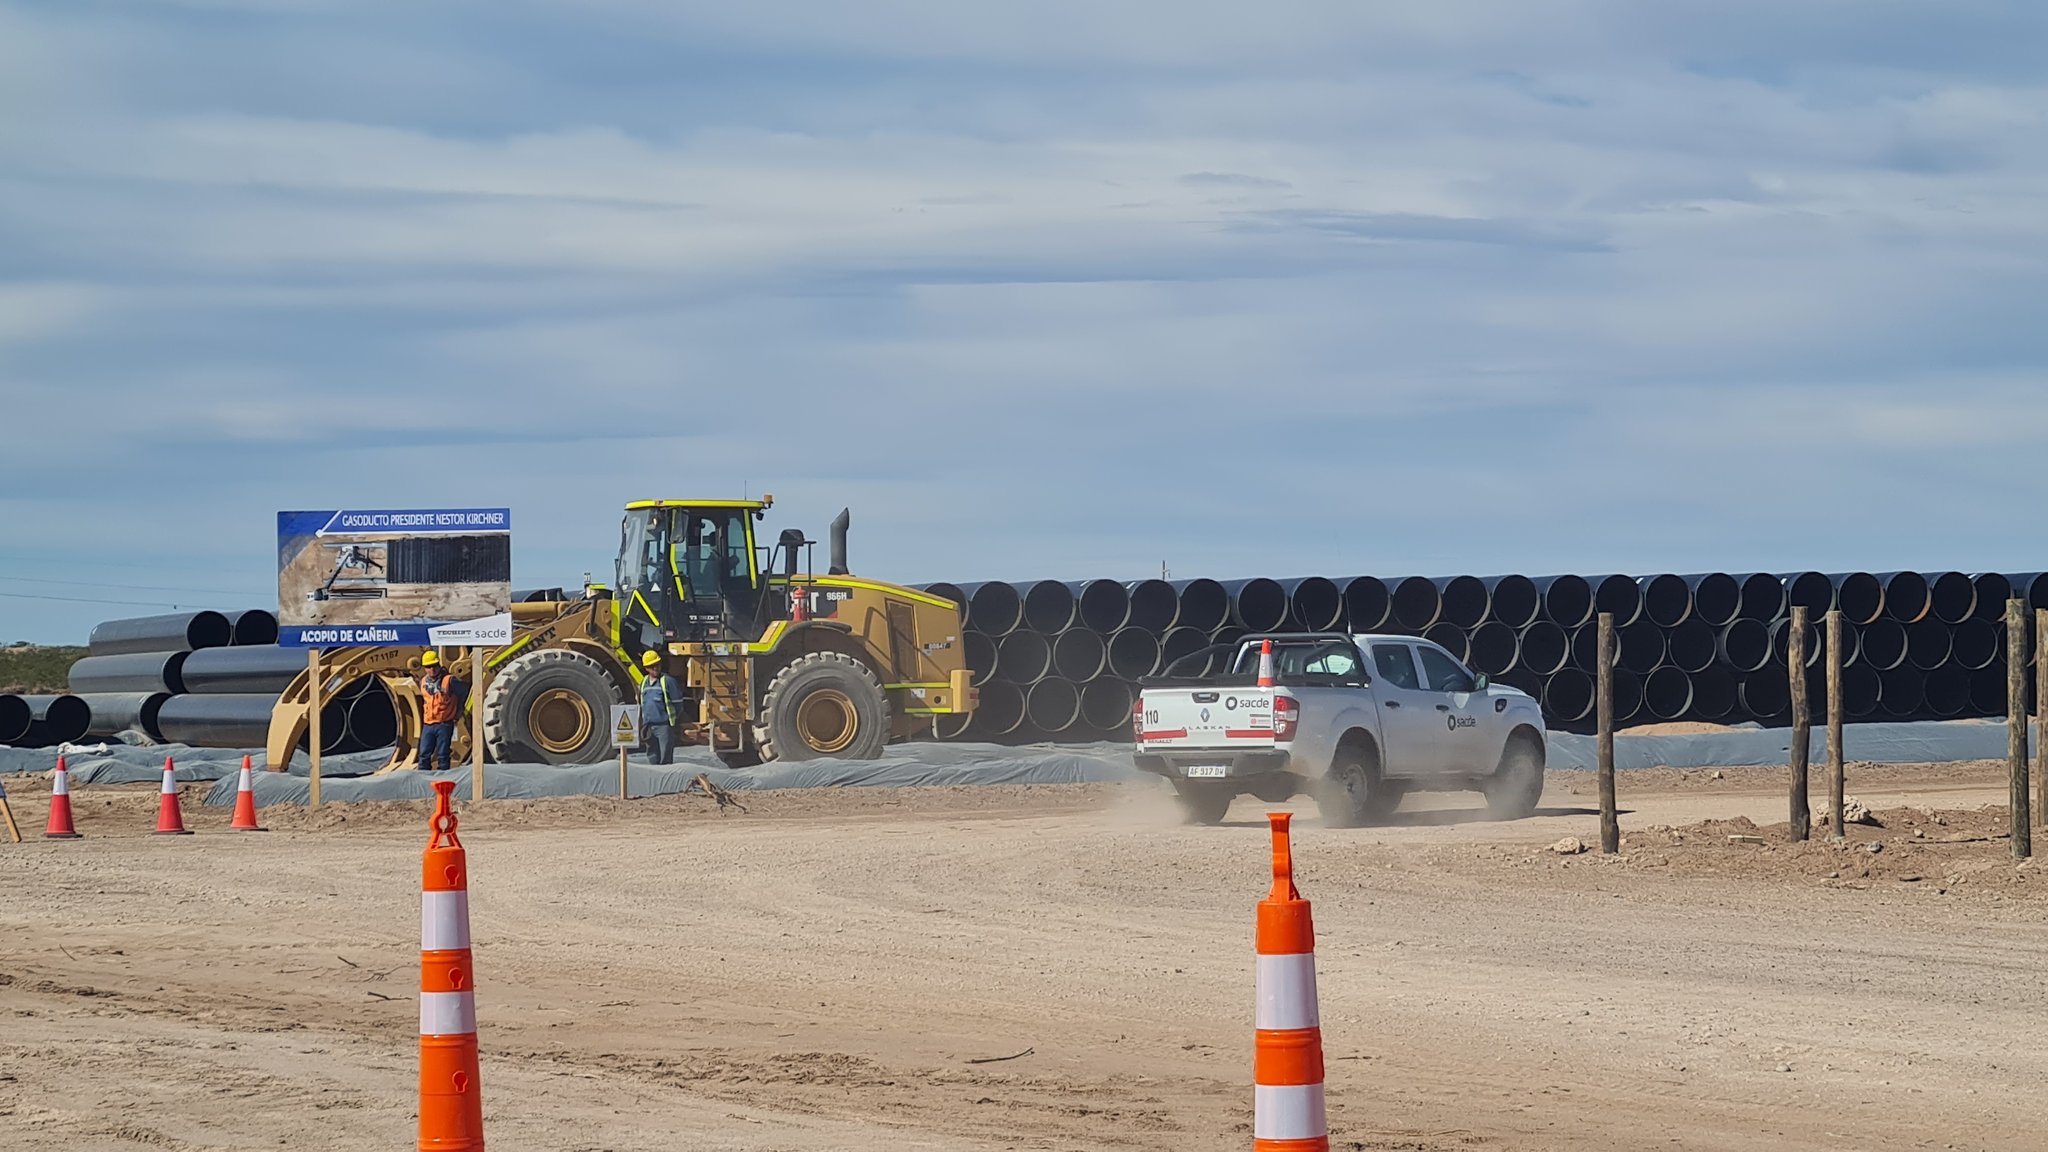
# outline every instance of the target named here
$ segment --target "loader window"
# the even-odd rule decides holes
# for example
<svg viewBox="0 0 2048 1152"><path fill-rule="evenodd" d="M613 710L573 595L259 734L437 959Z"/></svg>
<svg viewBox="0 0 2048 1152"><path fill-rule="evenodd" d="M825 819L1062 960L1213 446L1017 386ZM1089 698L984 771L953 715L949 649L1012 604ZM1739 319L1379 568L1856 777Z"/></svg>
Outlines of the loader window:
<svg viewBox="0 0 2048 1152"><path fill-rule="evenodd" d="M622 538L617 566L617 585L625 595L648 590L659 577L662 552L661 534L654 523L655 512L642 510L628 513L622 523Z"/></svg>
<svg viewBox="0 0 2048 1152"><path fill-rule="evenodd" d="M752 588L752 555L748 544L746 512L735 510L688 516L684 531L675 544L675 564L685 583L684 593L687 598L712 598Z"/></svg>

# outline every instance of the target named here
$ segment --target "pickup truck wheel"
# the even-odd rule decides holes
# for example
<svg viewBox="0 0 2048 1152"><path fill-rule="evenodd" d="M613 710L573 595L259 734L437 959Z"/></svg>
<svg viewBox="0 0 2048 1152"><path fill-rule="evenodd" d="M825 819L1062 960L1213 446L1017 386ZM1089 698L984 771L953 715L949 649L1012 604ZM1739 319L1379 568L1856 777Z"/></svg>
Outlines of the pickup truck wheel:
<svg viewBox="0 0 2048 1152"><path fill-rule="evenodd" d="M1215 825L1223 820L1235 798L1235 792L1227 788L1176 782L1175 787L1179 802L1189 824Z"/></svg>
<svg viewBox="0 0 2048 1152"><path fill-rule="evenodd" d="M1384 788L1380 775L1378 757L1370 748L1352 746L1339 749L1324 780L1317 787L1316 796L1325 824L1332 827L1358 827L1376 819L1377 798Z"/></svg>
<svg viewBox="0 0 2048 1152"><path fill-rule="evenodd" d="M1374 822L1381 822L1392 816L1397 809L1408 791L1408 782L1398 780L1388 780L1381 778L1372 792L1369 804L1368 818Z"/></svg>
<svg viewBox="0 0 2048 1152"><path fill-rule="evenodd" d="M1536 743L1525 736L1517 736L1510 741L1494 774L1485 781L1484 788L1489 814L1494 819L1509 820L1527 817L1536 810L1544 785L1544 766L1542 754Z"/></svg>

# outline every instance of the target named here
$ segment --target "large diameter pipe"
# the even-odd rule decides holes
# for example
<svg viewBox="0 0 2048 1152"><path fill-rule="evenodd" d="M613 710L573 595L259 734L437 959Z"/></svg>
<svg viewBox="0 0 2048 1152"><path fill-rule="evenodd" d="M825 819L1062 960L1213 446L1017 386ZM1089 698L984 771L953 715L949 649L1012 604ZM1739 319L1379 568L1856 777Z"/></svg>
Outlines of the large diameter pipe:
<svg viewBox="0 0 2048 1152"><path fill-rule="evenodd" d="M1488 614L1490 618L1518 631L1526 628L1537 619L1541 611L1541 596L1534 581L1523 575L1509 574L1482 578L1489 602Z"/></svg>
<svg viewBox="0 0 2048 1152"><path fill-rule="evenodd" d="M2026 602L2029 610L2048 607L2048 574L2040 573L2026 573L2024 574L2008 574L2007 578L2012 590L2010 598L2017 598Z"/></svg>
<svg viewBox="0 0 2048 1152"><path fill-rule="evenodd" d="M1881 673L1898 667L1907 660L1909 638L1905 627L1890 619L1880 619L1857 631L1858 649L1858 663Z"/></svg>
<svg viewBox="0 0 2048 1152"><path fill-rule="evenodd" d="M1176 624L1179 611L1179 598L1172 585L1161 579L1149 579L1126 584L1126 592L1129 603L1129 611L1126 626L1145 630L1157 636L1162 635Z"/></svg>
<svg viewBox="0 0 2048 1152"><path fill-rule="evenodd" d="M1639 676L1646 676L1664 663L1667 652L1667 643L1664 631L1648 619L1640 619L1617 630L1617 653L1619 666Z"/></svg>
<svg viewBox="0 0 2048 1152"><path fill-rule="evenodd" d="M1779 574L1785 590L1785 608L1803 606L1807 608L1810 618L1818 619L1835 606L1835 581L1827 575L1819 572L1808 571Z"/></svg>
<svg viewBox="0 0 2048 1152"><path fill-rule="evenodd" d="M1952 636L1950 627L1934 620L1922 620L1907 627L1907 660L1914 668L1930 673L1948 663L1952 652Z"/></svg>
<svg viewBox="0 0 2048 1152"><path fill-rule="evenodd" d="M1026 696L1025 717L1035 729L1048 734L1056 734L1067 731L1080 718L1081 696L1078 686L1070 681L1056 677L1048 677L1031 686Z"/></svg>
<svg viewBox="0 0 2048 1152"><path fill-rule="evenodd" d="M1958 625L1972 618L1976 607L1976 583L1961 572L1949 571L1925 575L1929 588L1929 611L1937 620L1953 625Z"/></svg>
<svg viewBox="0 0 2048 1152"><path fill-rule="evenodd" d="M1082 687L1080 705L1081 725L1091 732L1120 737L1127 740L1132 737L1132 712L1134 697L1130 686L1119 680L1101 679Z"/></svg>
<svg viewBox="0 0 2048 1152"><path fill-rule="evenodd" d="M1022 724L1025 713L1025 696L1022 687L998 679L981 690L978 706L969 725L969 732L982 737L1008 736Z"/></svg>
<svg viewBox="0 0 2048 1152"><path fill-rule="evenodd" d="M1734 714L1740 703L1738 682L1734 673L1725 667L1713 666L1701 671L1692 677L1692 713L1700 719L1707 721L1720 721Z"/></svg>
<svg viewBox="0 0 2048 1152"><path fill-rule="evenodd" d="M1780 666L1787 666L1790 657L1791 621L1789 617L1778 622L1772 629L1772 653L1774 663ZM1824 655L1824 630L1821 625L1810 620L1806 627L1805 650L1805 667L1811 667L1819 663Z"/></svg>
<svg viewBox="0 0 2048 1152"><path fill-rule="evenodd" d="M1075 628L1061 634L1052 641L1052 666L1056 675L1078 685L1093 680L1103 671L1107 656L1106 644L1101 634L1084 628Z"/></svg>
<svg viewBox="0 0 2048 1152"><path fill-rule="evenodd" d="M1046 676L1050 670L1052 654L1051 645L1045 636L1031 629L1012 632L997 642L998 653L996 675L999 679L1025 686L1032 684Z"/></svg>
<svg viewBox="0 0 2048 1152"><path fill-rule="evenodd" d="M215 694L282 693L308 666L307 654L301 649L273 647L232 647L201 650L188 655L181 666L179 675L185 692Z"/></svg>
<svg viewBox="0 0 2048 1152"><path fill-rule="evenodd" d="M158 713L158 726L165 741L198 747L236 749L263 747L268 737L271 713L278 700L273 693L219 695L178 695L164 702ZM321 712L323 754L337 752L347 746L347 700L337 699Z"/></svg>
<svg viewBox="0 0 2048 1152"><path fill-rule="evenodd" d="M1694 609L1692 587L1683 577L1672 574L1659 574L1640 578L1638 584L1643 604L1643 617L1658 627L1672 628L1690 618Z"/></svg>
<svg viewBox="0 0 2048 1152"><path fill-rule="evenodd" d="M1843 711L1847 717L1860 720L1870 716L1879 710L1882 687L1880 674L1866 665L1843 668L1842 682Z"/></svg>
<svg viewBox="0 0 2048 1152"><path fill-rule="evenodd" d="M934 582L912 586L919 590L936 597L950 601L965 611L967 607L968 596L958 584L947 582Z"/></svg>
<svg viewBox="0 0 2048 1152"><path fill-rule="evenodd" d="M2001 661L1990 666L1971 672L1971 709L1977 716L1992 717L2002 715L2008 708L2007 696L2008 686L2005 664Z"/></svg>
<svg viewBox="0 0 2048 1152"><path fill-rule="evenodd" d="M241 646L264 645L275 645L279 636L278 621L273 613L260 609L249 609L226 614L231 626L231 644Z"/></svg>
<svg viewBox="0 0 2048 1152"><path fill-rule="evenodd" d="M1462 663L1470 659L1469 635L1461 628L1446 621L1433 625L1424 631L1423 638L1445 649L1455 659Z"/></svg>
<svg viewBox="0 0 2048 1152"><path fill-rule="evenodd" d="M2011 580L2002 573L1989 572L1972 575L1975 598L1972 615L1976 618L1996 622L2003 622L2007 601L2012 598L2013 586ZM2001 715L2005 707L2002 703L1999 708Z"/></svg>
<svg viewBox="0 0 2048 1152"><path fill-rule="evenodd" d="M1641 677L1620 667L1610 671L1613 694L1613 717L1617 725L1636 717L1642 708L1643 700Z"/></svg>
<svg viewBox="0 0 2048 1152"><path fill-rule="evenodd" d="M1769 624L1745 615L1733 621L1721 631L1717 639L1718 659L1739 673L1753 673L1771 664L1773 657L1772 633Z"/></svg>
<svg viewBox="0 0 2048 1152"><path fill-rule="evenodd" d="M1520 632L1517 647L1517 663L1520 668L1539 676L1548 676L1556 673L1566 665L1570 658L1570 637L1563 628L1547 620L1537 620Z"/></svg>
<svg viewBox="0 0 2048 1152"><path fill-rule="evenodd" d="M967 624L992 638L999 639L1012 633L1022 621L1022 601L1013 585L1001 580L959 585L960 591L965 595L968 612Z"/></svg>
<svg viewBox="0 0 2048 1152"><path fill-rule="evenodd" d="M1696 615L1673 628L1666 635L1667 658L1671 665L1690 675L1695 675L1703 671L1715 661L1718 655L1718 639L1715 629Z"/></svg>
<svg viewBox="0 0 2048 1152"><path fill-rule="evenodd" d="M1930 614L1932 607L1932 588L1926 576L1916 572L1894 572L1881 574L1876 577L1883 587L1884 612L1891 618L1905 624L1918 622Z"/></svg>
<svg viewBox="0 0 2048 1152"><path fill-rule="evenodd" d="M17 746L22 744L33 723L33 710L19 694L0 695L0 746Z"/></svg>
<svg viewBox="0 0 2048 1152"><path fill-rule="evenodd" d="M1740 614L1742 607L1742 585L1736 578L1726 573L1690 574L1681 578L1688 584L1692 600L1694 618L1713 628L1723 627Z"/></svg>
<svg viewBox="0 0 2048 1152"><path fill-rule="evenodd" d="M1768 625L1784 614L1787 606L1787 591L1782 577L1769 573L1752 573L1741 577L1739 617Z"/></svg>
<svg viewBox="0 0 2048 1152"><path fill-rule="evenodd" d="M1951 642L1953 662L1970 672L1986 668L1999 661L2004 651L2005 638L2003 625L1971 617L1956 625Z"/></svg>
<svg viewBox="0 0 2048 1152"><path fill-rule="evenodd" d="M1198 579L1173 582L1179 599L1176 625L1194 629L1206 635L1224 624L1230 613L1230 596L1224 586L1213 579Z"/></svg>
<svg viewBox="0 0 2048 1152"><path fill-rule="evenodd" d="M975 687L985 686L994 676L999 668L998 643L983 633L971 629L964 632L962 639L964 658L967 666L974 674L972 682Z"/></svg>
<svg viewBox="0 0 2048 1152"><path fill-rule="evenodd" d="M1923 693L1925 708L1940 719L1952 719L1962 715L1969 708L1971 700L1971 679L1968 671L1952 666L1944 666L1929 672L1925 681Z"/></svg>
<svg viewBox="0 0 2048 1152"><path fill-rule="evenodd" d="M1436 583L1424 577L1408 577L1398 582L1393 591L1391 603L1391 614L1394 625L1405 633L1419 635L1438 622L1442 609L1441 593Z"/></svg>
<svg viewBox="0 0 2048 1152"><path fill-rule="evenodd" d="M90 719L85 737L112 737L128 731L138 731L157 741L163 739L157 724L157 717L163 703L171 698L169 693L143 693L94 694L76 697L86 703L90 711Z"/></svg>
<svg viewBox="0 0 2048 1152"><path fill-rule="evenodd" d="M1741 677L1738 691L1740 712L1749 718L1761 721L1768 721L1782 717L1788 712L1790 704L1789 680L1785 670L1777 667L1767 667Z"/></svg>
<svg viewBox="0 0 2048 1152"><path fill-rule="evenodd" d="M1886 614L1886 585L1879 577L1867 572L1832 574L1828 577L1834 589L1834 603L1841 610L1845 622L1858 626L1866 625ZM1812 612L1815 618L1823 617L1827 609L1823 607Z"/></svg>
<svg viewBox="0 0 2048 1152"><path fill-rule="evenodd" d="M196 611L105 621L94 627L89 638L90 654L95 656L186 651L231 644L234 629L227 616L217 611Z"/></svg>
<svg viewBox="0 0 2048 1152"><path fill-rule="evenodd" d="M90 729L92 716L90 705L78 696L67 694L24 695L19 698L28 706L31 714L30 741L45 746L55 745L82 740Z"/></svg>
<svg viewBox="0 0 2048 1152"><path fill-rule="evenodd" d="M1208 633L1191 627L1179 627L1171 630L1162 637L1157 672L1163 675L1180 675L1172 670L1176 663L1209 647L1211 642Z"/></svg>
<svg viewBox="0 0 2048 1152"><path fill-rule="evenodd" d="M1594 591L1588 581L1576 574L1536 578L1535 583L1541 596L1543 616L1568 631L1572 631L1592 621L1595 614Z"/></svg>
<svg viewBox="0 0 2048 1152"><path fill-rule="evenodd" d="M1161 639L1146 629L1135 627L1126 627L1111 635L1107 645L1107 664L1112 675L1123 680L1132 681L1152 674L1159 666L1161 655Z"/></svg>
<svg viewBox="0 0 2048 1152"><path fill-rule="evenodd" d="M1589 674L1597 672L1598 656L1598 623L1589 623L1573 631L1570 635L1570 666Z"/></svg>
<svg viewBox="0 0 2048 1152"><path fill-rule="evenodd" d="M1653 670L1643 681L1643 706L1645 711L1660 720L1671 721L1683 716L1693 706L1694 692L1691 676L1670 664Z"/></svg>
<svg viewBox="0 0 2048 1152"><path fill-rule="evenodd" d="M1099 634L1106 635L1125 625L1131 613L1130 595L1122 583L1106 579L1068 582L1067 587L1077 602L1077 621L1083 626Z"/></svg>
<svg viewBox="0 0 2048 1152"><path fill-rule="evenodd" d="M1624 575L1609 575L1587 578L1593 587L1596 613L1613 613L1615 628L1623 628L1633 623L1641 617L1643 608L1642 592L1634 578Z"/></svg>
<svg viewBox="0 0 2048 1152"><path fill-rule="evenodd" d="M1439 590L1441 601L1440 619L1461 629L1469 630L1476 627L1487 616L1490 605L1488 589L1484 582L1472 575L1434 578L1433 582Z"/></svg>
<svg viewBox="0 0 2048 1152"><path fill-rule="evenodd" d="M1230 595L1231 623L1251 632L1278 631L1286 625L1290 605L1287 593L1277 581L1262 577L1224 582L1223 586Z"/></svg>
<svg viewBox="0 0 2048 1152"><path fill-rule="evenodd" d="M1345 625L1352 633L1372 633L1384 628L1392 611L1392 596L1384 581L1372 576L1362 576L1347 580L1343 586Z"/></svg>
<svg viewBox="0 0 2048 1152"><path fill-rule="evenodd" d="M398 729L396 713L389 694L373 684L372 689L364 692L350 703L346 722L349 742L361 750L379 749L391 746L396 740Z"/></svg>
<svg viewBox="0 0 2048 1152"><path fill-rule="evenodd" d="M1468 639L1470 665L1474 670L1498 678L1516 666L1520 645L1519 636L1515 629L1498 620L1488 620L1471 632Z"/></svg>
<svg viewBox="0 0 2048 1152"><path fill-rule="evenodd" d="M1336 583L1324 577L1304 577L1280 582L1289 596L1290 617L1302 629L1308 631L1329 631L1342 628L1345 620L1345 606L1342 591Z"/></svg>
<svg viewBox="0 0 2048 1152"><path fill-rule="evenodd" d="M1594 681L1589 675L1577 669L1565 669L1546 678L1541 697L1543 713L1554 723L1567 724L1583 720L1592 713L1596 703Z"/></svg>
<svg viewBox="0 0 2048 1152"><path fill-rule="evenodd" d="M1076 617L1078 605L1073 592L1063 583L1051 580L1041 580L1019 588L1024 622L1029 627L1047 636L1056 635L1071 626Z"/></svg>
<svg viewBox="0 0 2048 1152"><path fill-rule="evenodd" d="M1881 690L1880 695L1881 708L1889 716L1902 719L1914 717L1921 712L1925 701L1925 675L1909 665L1900 666L1880 673Z"/></svg>
<svg viewBox="0 0 2048 1152"><path fill-rule="evenodd" d="M72 665L68 674L68 685L74 693L87 694L150 692L183 693L182 667L191 653L184 651L132 653L85 657Z"/></svg>

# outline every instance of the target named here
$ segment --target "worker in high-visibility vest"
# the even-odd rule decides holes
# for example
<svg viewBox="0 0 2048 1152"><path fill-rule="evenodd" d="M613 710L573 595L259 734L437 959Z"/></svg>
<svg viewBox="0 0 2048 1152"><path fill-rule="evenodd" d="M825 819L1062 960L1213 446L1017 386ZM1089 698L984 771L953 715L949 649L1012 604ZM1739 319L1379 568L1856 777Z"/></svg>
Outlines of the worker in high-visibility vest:
<svg viewBox="0 0 2048 1152"><path fill-rule="evenodd" d="M681 722L680 706L681 686L675 677L663 671L661 654L656 650L648 650L640 660L645 671L641 695L641 721L642 747L648 750L650 761L658 765L672 764L677 729Z"/></svg>
<svg viewBox="0 0 2048 1152"><path fill-rule="evenodd" d="M450 768L455 725L461 707L465 686L443 668L436 650L428 649L421 658L418 683L421 694L422 724L419 754L420 768L429 771L444 771Z"/></svg>

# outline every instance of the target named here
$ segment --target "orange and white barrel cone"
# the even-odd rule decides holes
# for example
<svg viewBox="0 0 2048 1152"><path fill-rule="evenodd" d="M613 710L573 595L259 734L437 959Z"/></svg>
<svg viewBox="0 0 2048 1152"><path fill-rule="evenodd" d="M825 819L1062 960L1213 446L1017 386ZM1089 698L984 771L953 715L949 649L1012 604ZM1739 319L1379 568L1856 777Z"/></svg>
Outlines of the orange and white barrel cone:
<svg viewBox="0 0 2048 1152"><path fill-rule="evenodd" d="M437 798L431 825L433 834L423 859L422 949L418 1148L423 1152L482 1152L484 1141L467 892L466 853L456 835L457 819L450 804L456 783L442 779L433 783Z"/></svg>
<svg viewBox="0 0 2048 1152"><path fill-rule="evenodd" d="M1262 641L1260 657L1257 669L1257 686L1261 688L1275 687L1276 677L1273 642L1269 639Z"/></svg>
<svg viewBox="0 0 2048 1152"><path fill-rule="evenodd" d="M52 791L45 837L53 839L74 839L83 837L75 830L67 769L65 759L60 755L57 759L52 781Z"/></svg>
<svg viewBox="0 0 2048 1152"><path fill-rule="evenodd" d="M1271 813L1273 888L1257 907L1254 1090L1255 1099L1254 1152L1327 1152L1329 1146L1324 1087L1325 1075L1314 958L1314 933L1310 903L1302 898L1293 883L1289 831L1290 813Z"/></svg>
<svg viewBox="0 0 2048 1152"><path fill-rule="evenodd" d="M162 785L160 791L160 812L154 835L189 835L193 834L183 825L179 787L172 758L167 756L164 767Z"/></svg>
<svg viewBox="0 0 2048 1152"><path fill-rule="evenodd" d="M251 757L245 754L240 770L234 814L230 826L232 830L249 831L268 831L259 824L253 788L253 770Z"/></svg>

